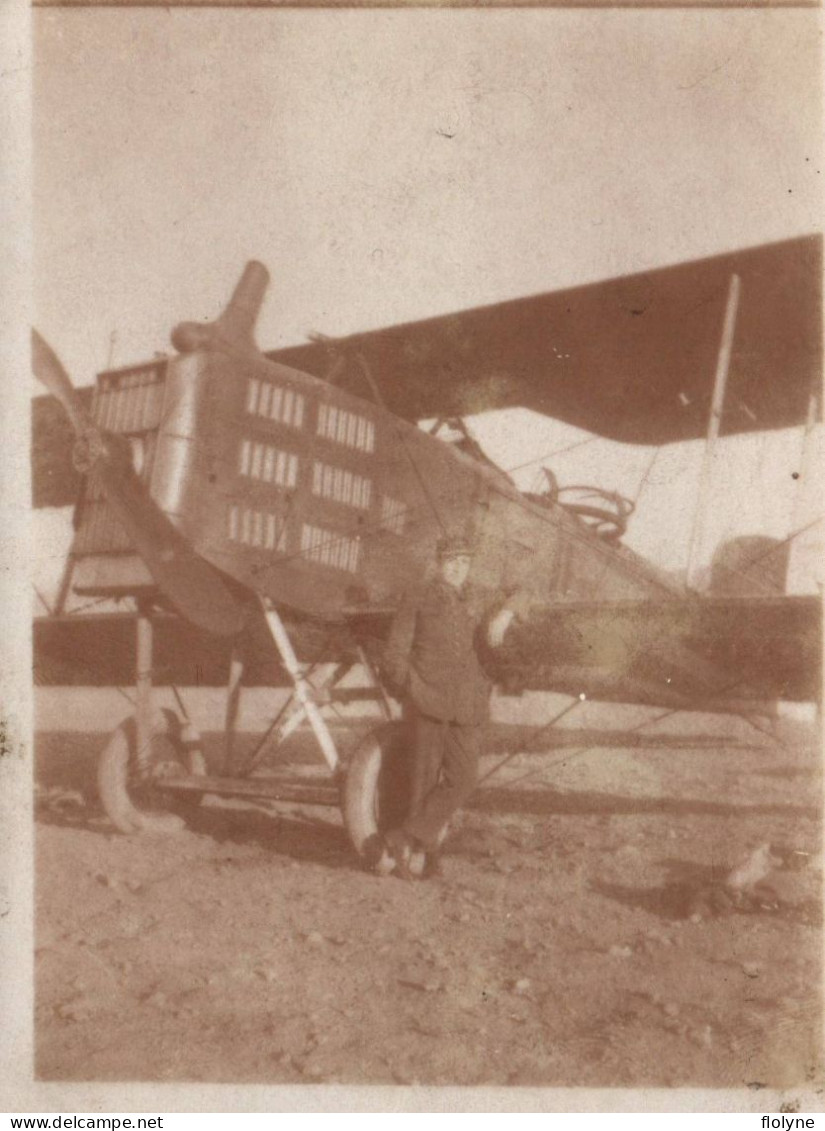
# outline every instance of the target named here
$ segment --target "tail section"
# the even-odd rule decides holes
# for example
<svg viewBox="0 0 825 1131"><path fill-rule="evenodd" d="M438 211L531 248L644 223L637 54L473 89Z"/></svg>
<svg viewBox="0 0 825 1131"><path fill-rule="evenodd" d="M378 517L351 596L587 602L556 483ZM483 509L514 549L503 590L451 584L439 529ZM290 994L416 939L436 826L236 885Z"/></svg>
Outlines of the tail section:
<svg viewBox="0 0 825 1131"><path fill-rule="evenodd" d="M790 545L788 541L757 535L735 537L721 544L715 552L711 565L709 595L717 597L748 597L763 598L783 595L786 590Z"/></svg>

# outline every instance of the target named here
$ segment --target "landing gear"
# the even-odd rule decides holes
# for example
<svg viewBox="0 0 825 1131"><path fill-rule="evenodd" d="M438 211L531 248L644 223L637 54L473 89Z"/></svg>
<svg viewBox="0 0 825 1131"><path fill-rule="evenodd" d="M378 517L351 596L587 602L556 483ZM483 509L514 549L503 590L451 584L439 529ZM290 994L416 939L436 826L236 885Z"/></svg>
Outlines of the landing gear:
<svg viewBox="0 0 825 1131"><path fill-rule="evenodd" d="M151 736L151 753L149 759L139 757L138 729L135 716L130 716L113 732L99 758L97 774L98 793L106 814L118 830L128 834L140 832L172 833L181 830L186 822L181 815L164 811L168 799L160 787L165 777L206 773L203 756L199 749L193 749L180 734L186 728L176 717L170 718Z"/></svg>
<svg viewBox="0 0 825 1131"><path fill-rule="evenodd" d="M409 728L402 722L388 722L369 733L356 750L350 762L343 789L342 806L345 826L355 848L360 855L369 854L383 834L402 823L407 814L410 790Z"/></svg>
<svg viewBox="0 0 825 1131"><path fill-rule="evenodd" d="M110 737L99 758L97 770L98 793L105 812L116 828L125 833L148 832L168 833L180 830L186 822L177 814L163 811L164 801L159 785L168 777L186 775L205 776L206 768L199 735L183 711L179 696L180 714L169 708L156 713L153 707L151 675L153 628L148 610L140 609L136 625L137 665L135 713L122 722Z"/></svg>
<svg viewBox="0 0 825 1131"><path fill-rule="evenodd" d="M348 692L336 691L334 683L340 672L334 673L326 687L318 688L308 682L296 657L285 628L276 611L266 612L266 619L284 665L293 680L293 709L308 720L330 769L342 779L341 804L345 828L359 855L369 855L382 833L400 823L406 815L409 796L409 759L405 756L409 745L407 729L403 723L390 721L393 714L376 674L365 653L359 648L359 661L369 676L371 686ZM356 699L378 702L386 722L367 735L355 751L343 776L339 772L339 758L334 741L321 714L318 702L352 701Z"/></svg>
<svg viewBox="0 0 825 1131"><path fill-rule="evenodd" d="M263 608L264 619L292 685L291 695L250 754L240 758L234 741L243 679L241 651L233 652L227 692L224 762L218 775L208 772L200 741L177 694L178 709L152 710L152 623L147 609L141 610L137 622L136 712L116 729L99 758L98 787L103 808L115 827L125 833L178 831L205 794L341 806L346 830L358 854L367 856L382 834L405 818L409 795L409 743L405 724L392 721L392 709L366 653L359 648L351 658L334 669L323 682L311 680L312 669L299 662L285 626L276 609ZM316 774L256 773L271 746L284 741L305 720L310 726L333 781L322 782ZM336 742L323 714L324 706L358 701L377 704L384 721L359 744L344 773ZM368 674L367 686L341 687L341 679L357 665Z"/></svg>

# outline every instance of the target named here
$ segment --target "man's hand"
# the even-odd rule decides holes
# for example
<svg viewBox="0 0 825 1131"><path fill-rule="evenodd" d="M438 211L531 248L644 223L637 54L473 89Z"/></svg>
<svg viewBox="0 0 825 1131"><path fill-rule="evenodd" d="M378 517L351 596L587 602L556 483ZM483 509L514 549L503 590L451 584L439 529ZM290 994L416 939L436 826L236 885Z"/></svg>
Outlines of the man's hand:
<svg viewBox="0 0 825 1131"><path fill-rule="evenodd" d="M499 611L491 620L488 626L487 633L488 644L495 649L502 645L505 635L515 615L513 609L505 608Z"/></svg>

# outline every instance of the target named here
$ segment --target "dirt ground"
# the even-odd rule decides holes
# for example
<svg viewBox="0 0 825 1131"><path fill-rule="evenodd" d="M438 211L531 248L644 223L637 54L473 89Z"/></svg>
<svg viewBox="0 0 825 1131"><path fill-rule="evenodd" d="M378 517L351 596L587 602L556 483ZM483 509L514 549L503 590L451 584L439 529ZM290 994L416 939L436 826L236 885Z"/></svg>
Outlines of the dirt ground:
<svg viewBox="0 0 825 1131"><path fill-rule="evenodd" d="M412 883L369 875L358 866L335 810L206 801L182 833L128 837L115 832L94 800L92 765L105 736L48 733L38 742L36 998L37 1075L48 1080L609 1086L808 1087L821 1081L821 765L813 738L780 744L756 734L725 745L708 735L655 744L575 746L516 756L483 789L449 836L443 879ZM735 891L724 883L731 869L750 861L751 873Z"/></svg>

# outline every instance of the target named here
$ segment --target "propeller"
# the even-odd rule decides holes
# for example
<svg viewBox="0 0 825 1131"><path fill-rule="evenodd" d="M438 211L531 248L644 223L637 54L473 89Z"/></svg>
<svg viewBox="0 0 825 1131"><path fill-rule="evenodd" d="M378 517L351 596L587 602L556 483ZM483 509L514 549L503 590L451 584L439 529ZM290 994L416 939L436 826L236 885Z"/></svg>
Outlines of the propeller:
<svg viewBox="0 0 825 1131"><path fill-rule="evenodd" d="M181 354L201 349L228 348L235 352L257 352L254 336L254 328L269 281L269 274L264 265L256 261L249 261L224 311L216 320L206 323L184 322L175 327L171 335L172 344Z"/></svg>
<svg viewBox="0 0 825 1131"><path fill-rule="evenodd" d="M215 568L198 555L183 535L152 499L146 487L133 468L130 448L125 438L100 428L82 403L57 355L37 331L32 330L32 364L34 375L59 402L67 413L76 435L74 458L77 466L85 472L94 472L108 502L161 591L181 615L202 629L219 636L231 636L239 632L246 621L246 610Z"/></svg>

